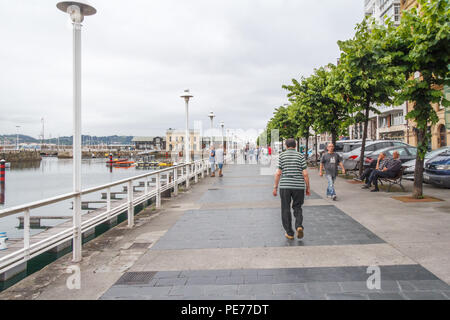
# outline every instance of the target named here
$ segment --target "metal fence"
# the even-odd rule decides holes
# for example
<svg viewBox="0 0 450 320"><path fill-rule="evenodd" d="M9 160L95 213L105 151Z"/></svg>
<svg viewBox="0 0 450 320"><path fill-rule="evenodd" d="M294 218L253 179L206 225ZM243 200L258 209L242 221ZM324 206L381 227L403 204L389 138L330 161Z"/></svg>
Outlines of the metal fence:
<svg viewBox="0 0 450 320"><path fill-rule="evenodd" d="M172 188L177 196L179 184L185 182L185 187L189 188L190 179L194 178L195 183L198 182L199 175L203 178L209 172L210 168L207 158L190 163L174 166L106 184L85 189L78 193L74 192L6 209L0 211L0 218L16 214L23 213L23 248L14 251L0 258L0 274L37 256L59 245L72 240L74 257L81 257L81 234L99 225L108 221L122 213L127 212L128 227L132 228L134 224L134 208L154 197L156 209L161 207L161 193ZM30 218L33 209L47 206L70 199L81 202L81 196L97 192L106 189L106 210L99 210L99 213L83 221L75 216L81 217L80 206L74 206L72 226L42 239L33 240L30 236ZM126 185L126 200L114 207L111 199L111 188ZM139 187L143 187L144 191L136 192L134 182L139 182ZM149 181L155 178L155 182Z"/></svg>

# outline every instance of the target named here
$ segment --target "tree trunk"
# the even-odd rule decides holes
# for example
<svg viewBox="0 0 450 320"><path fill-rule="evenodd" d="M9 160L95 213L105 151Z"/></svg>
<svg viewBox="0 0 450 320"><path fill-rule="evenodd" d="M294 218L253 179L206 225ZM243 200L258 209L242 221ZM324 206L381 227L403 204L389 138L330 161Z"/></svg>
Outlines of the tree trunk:
<svg viewBox="0 0 450 320"><path fill-rule="evenodd" d="M424 159L420 158L419 152L417 152L416 159L415 167L414 178L413 192L412 197L416 199L422 198L423 194L423 179ZM417 134L418 147L419 147L425 143L426 136L425 131L424 129L418 129Z"/></svg>
<svg viewBox="0 0 450 320"><path fill-rule="evenodd" d="M332 144L336 147L337 134L336 131L333 131L331 132L332 136Z"/></svg>
<svg viewBox="0 0 450 320"><path fill-rule="evenodd" d="M306 138L305 149L305 159L307 162L308 158L308 151L309 139L309 135L308 135L304 138Z"/></svg>
<svg viewBox="0 0 450 320"><path fill-rule="evenodd" d="M360 157L359 162L359 176L362 176L363 170L365 147L366 140L367 136L368 127L369 107L370 106L369 103L366 107L365 113L364 126L362 142L361 149Z"/></svg>
<svg viewBox="0 0 450 320"><path fill-rule="evenodd" d="M317 134L315 134L315 153L316 165L318 161L318 141Z"/></svg>

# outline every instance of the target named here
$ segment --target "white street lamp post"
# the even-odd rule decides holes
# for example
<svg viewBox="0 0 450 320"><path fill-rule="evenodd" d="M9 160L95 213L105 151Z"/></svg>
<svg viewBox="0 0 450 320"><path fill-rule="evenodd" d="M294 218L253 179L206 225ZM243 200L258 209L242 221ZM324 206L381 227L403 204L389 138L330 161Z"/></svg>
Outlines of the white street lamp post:
<svg viewBox="0 0 450 320"><path fill-rule="evenodd" d="M221 140L222 147L223 149L224 141L224 129L223 131L224 127L224 123L223 120L220 124L221 128L221 138L222 142Z"/></svg>
<svg viewBox="0 0 450 320"><path fill-rule="evenodd" d="M73 240L73 262L80 262L82 257L81 252L82 241L81 224L81 134L81 29L84 16L94 15L97 10L88 4L71 1L64 1L56 4L57 8L64 12L69 14L73 25L73 186L74 192L79 194L74 198L73 211L74 237Z"/></svg>
<svg viewBox="0 0 450 320"><path fill-rule="evenodd" d="M17 130L16 137L16 150L19 150L19 132L20 126L16 126Z"/></svg>
<svg viewBox="0 0 450 320"><path fill-rule="evenodd" d="M190 153L189 134L189 120L188 107L189 99L193 97L193 96L194 95L190 94L189 89L185 89L181 97L185 99L186 118L186 122L185 145L185 162L186 164L190 162Z"/></svg>
<svg viewBox="0 0 450 320"><path fill-rule="evenodd" d="M211 128L210 147L213 146L213 120L215 116L213 112L214 111L211 111L208 116L210 118L211 122Z"/></svg>

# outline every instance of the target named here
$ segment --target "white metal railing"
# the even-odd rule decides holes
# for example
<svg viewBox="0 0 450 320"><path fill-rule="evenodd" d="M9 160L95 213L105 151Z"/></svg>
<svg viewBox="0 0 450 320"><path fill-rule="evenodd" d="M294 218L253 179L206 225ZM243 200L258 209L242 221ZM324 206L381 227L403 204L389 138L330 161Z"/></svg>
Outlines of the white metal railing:
<svg viewBox="0 0 450 320"><path fill-rule="evenodd" d="M75 219L73 219L73 225L60 232L49 236L35 243L31 243L30 230L30 216L33 209L39 208L70 199L81 198L79 197L106 189L106 204L105 211L99 213L92 217L81 222L81 234L95 227L100 224L108 221L122 213L127 212L128 227L133 227L134 223L134 208L138 205L154 197L156 198L155 204L158 209L161 205L161 193L174 187L174 194L178 195L178 185L184 181L189 188L189 179L193 178L197 183L199 173L203 179L205 170L208 173L210 169L207 158L186 164L182 164L128 178L102 185L85 189L78 193L76 192L69 193L46 199L37 201L6 209L0 210L0 219L15 214L23 212L24 216L23 229L24 234L23 239L23 248L13 252L0 258L0 274L29 260L34 257L59 245L75 239L76 232ZM126 201L115 206L112 206L111 195L111 188L125 184L127 185ZM133 182L144 180L143 193L136 196L135 195ZM150 184L149 178L155 177L155 184L153 188L149 188ZM80 250L78 253L81 257L81 248L74 243L73 250ZM166 177L165 181L162 181L161 177L164 173Z"/></svg>

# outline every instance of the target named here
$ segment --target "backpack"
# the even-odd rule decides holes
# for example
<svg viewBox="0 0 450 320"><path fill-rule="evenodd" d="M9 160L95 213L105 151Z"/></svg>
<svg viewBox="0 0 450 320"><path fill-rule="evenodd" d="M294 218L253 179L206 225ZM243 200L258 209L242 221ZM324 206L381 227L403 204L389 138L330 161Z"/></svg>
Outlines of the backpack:
<svg viewBox="0 0 450 320"><path fill-rule="evenodd" d="M211 157L215 157L215 150L212 150L211 153Z"/></svg>

